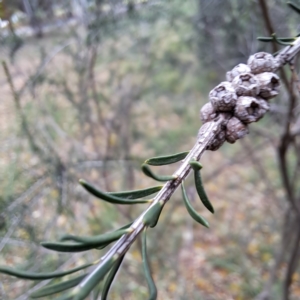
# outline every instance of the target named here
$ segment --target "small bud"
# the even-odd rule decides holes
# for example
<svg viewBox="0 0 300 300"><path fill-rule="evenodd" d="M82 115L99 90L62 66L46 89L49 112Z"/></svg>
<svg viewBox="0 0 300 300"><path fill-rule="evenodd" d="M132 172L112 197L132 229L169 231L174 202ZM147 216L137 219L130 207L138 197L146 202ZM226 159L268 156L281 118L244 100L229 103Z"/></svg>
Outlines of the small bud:
<svg viewBox="0 0 300 300"><path fill-rule="evenodd" d="M256 122L261 119L264 115L269 109L269 105L265 100L258 98L243 96L238 98L234 113L235 118L236 117L243 122L247 124L249 123Z"/></svg>
<svg viewBox="0 0 300 300"><path fill-rule="evenodd" d="M227 72L226 75L227 81L232 82L235 77L243 73L250 73L251 71L250 67L248 65L244 64L239 64L232 69L232 70Z"/></svg>
<svg viewBox="0 0 300 300"><path fill-rule="evenodd" d="M215 112L213 107L211 103L209 102L208 102L201 108L200 113L200 118L203 124L208 122L214 119L217 115L217 113Z"/></svg>
<svg viewBox="0 0 300 300"><path fill-rule="evenodd" d="M249 133L248 126L240 121L238 118L234 117L232 117L228 122L226 128L226 141L232 144L236 142L236 140L243 138L245 135Z"/></svg>
<svg viewBox="0 0 300 300"><path fill-rule="evenodd" d="M274 57L270 54L265 52L259 52L252 55L250 56L247 63L251 70L252 74L257 74L265 72L274 72L276 69L276 61Z"/></svg>
<svg viewBox="0 0 300 300"><path fill-rule="evenodd" d="M217 135L216 135L214 139L206 149L208 150L215 151L219 149L223 144L225 141L225 130L223 130Z"/></svg>
<svg viewBox="0 0 300 300"><path fill-rule="evenodd" d="M254 75L250 73L244 73L235 77L232 83L232 84L235 89L237 95L240 96L252 96L256 97L259 93L258 81Z"/></svg>
<svg viewBox="0 0 300 300"><path fill-rule="evenodd" d="M235 92L235 90L230 82L222 82L217 86L209 93L209 97L212 104L216 112L217 111L229 111L233 110L237 100L237 96Z"/></svg>
<svg viewBox="0 0 300 300"><path fill-rule="evenodd" d="M256 75L256 79L257 78L260 91L259 96L265 99L270 99L278 95L279 94L280 84L280 80L278 76L276 74L268 72L265 72L260 74Z"/></svg>

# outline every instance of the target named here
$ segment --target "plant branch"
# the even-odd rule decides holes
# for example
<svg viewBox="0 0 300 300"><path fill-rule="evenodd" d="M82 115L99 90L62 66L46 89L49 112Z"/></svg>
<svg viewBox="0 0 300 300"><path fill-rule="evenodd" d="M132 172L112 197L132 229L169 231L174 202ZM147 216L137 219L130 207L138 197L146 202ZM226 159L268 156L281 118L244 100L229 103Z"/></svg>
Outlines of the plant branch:
<svg viewBox="0 0 300 300"><path fill-rule="evenodd" d="M193 158L199 160L206 148L227 122L229 117L227 114L221 114L218 119L204 124L200 129L197 142L184 160L181 166L173 175L177 177L175 180L168 181L156 196L151 206L149 206L147 210L143 212L137 220L132 224L131 229L134 229L131 233L123 235L109 251L102 258L102 262L97 266L93 272L83 280L79 287L83 287L89 279L96 272L101 268L103 264L117 254L118 257L125 253L141 232L145 226L143 222L143 217L154 205L160 201L165 204L181 183L189 174L192 169L188 162Z"/></svg>
<svg viewBox="0 0 300 300"><path fill-rule="evenodd" d="M293 279L293 273L294 275L296 269L299 262L299 253L300 235L299 222L299 218L297 214L296 222L296 226L293 228L297 228L294 244L292 247L292 252L288 262L285 278L283 286L283 300L289 300L290 298L290 287L292 283Z"/></svg>
<svg viewBox="0 0 300 300"><path fill-rule="evenodd" d="M199 160L206 149L216 136L221 131L223 126L225 126L230 116L224 113L212 121L204 124L200 129L198 136L197 142L182 163L179 169L173 174L177 178L174 180L168 181L156 196L151 206L138 217L131 227L132 231L130 233L124 234L106 254L101 258L101 262L95 268L79 285L78 288L83 288L86 284L103 265L107 263L110 259L122 256L130 247L140 233L141 233L145 226L143 222L143 217L156 203L161 202L164 204L169 200L171 196L176 190L181 183L189 174L191 170L191 167L188 162L193 158ZM280 52L276 58L278 69L287 63L291 61L300 50L300 37L292 45L285 48Z"/></svg>
<svg viewBox="0 0 300 300"><path fill-rule="evenodd" d="M264 22L265 20L265 25L270 36L275 33L274 28L272 24L267 5L265 0L259 0L263 16ZM288 80L285 72L281 68L280 73L282 80L287 88L288 90L289 83L288 85ZM278 46L275 40L273 40L272 43L273 52L277 52L278 50Z"/></svg>
<svg viewBox="0 0 300 300"><path fill-rule="evenodd" d="M173 174L177 178L174 180L168 181L154 199L153 203L149 206L147 210L140 215L131 226L132 232L123 235L114 245L101 259L101 261L89 275L80 283L78 287L81 288L85 287L87 282L111 259L122 256L130 247L140 233L141 233L145 226L143 222L143 217L154 205L160 201L164 204L169 200L171 196L176 190L181 183L189 174L191 170L191 167L188 162L193 158L199 160L209 145L226 124L230 116L225 113L223 113L213 121L206 123L200 128L196 144L194 146L182 163L179 169ZM276 58L277 65L277 69L279 69L284 65L292 60L296 54L300 51L300 37L292 45L285 48L280 52Z"/></svg>

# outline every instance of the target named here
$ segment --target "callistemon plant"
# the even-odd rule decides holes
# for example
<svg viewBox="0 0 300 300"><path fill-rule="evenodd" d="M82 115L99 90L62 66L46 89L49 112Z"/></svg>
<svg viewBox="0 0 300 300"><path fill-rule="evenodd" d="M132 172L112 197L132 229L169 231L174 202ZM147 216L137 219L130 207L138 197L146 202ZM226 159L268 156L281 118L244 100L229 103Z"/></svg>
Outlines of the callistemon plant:
<svg viewBox="0 0 300 300"><path fill-rule="evenodd" d="M209 101L200 109L200 118L203 123L199 131L196 143L190 151L164 156L149 158L142 166L143 174L165 184L144 189L111 193L103 191L85 180L80 180L79 183L90 193L101 200L112 204L125 205L142 204L149 205L140 216L130 223L112 232L93 236L64 235L58 242L42 242L40 246L54 251L63 252L79 252L94 249L101 250L113 245L99 260L69 270L45 273L36 273L21 271L5 266L0 266L0 272L20 278L31 280L47 280L61 277L61 282L50 283L34 291L29 297L34 298L39 298L63 292L59 299L63 300L72 299L78 300L84 299L94 290L98 283L104 280L101 296L102 300L106 299L115 276L128 250L137 237L142 233L142 252L144 271L149 289L149 299L157 299L157 290L153 280L147 258L147 243L146 239L147 229L155 227L159 219L160 214L165 205L177 188L181 187L183 202L189 215L197 222L204 226L209 227L208 223L193 207L184 188L184 180L192 172L194 176L195 188L205 208L214 214L214 208L207 195L202 184L201 173L202 166L199 161L203 153L207 150L218 150L224 142L234 143L249 133L248 127L250 123L259 121L269 109L269 101L278 94L280 86L279 77L274 73L285 64L292 62L293 58L300 50L300 38L294 38L292 43L275 56L261 51L249 57L247 64L239 64L227 73L227 81L222 82L209 92ZM175 173L169 176L156 175L150 167L176 163L180 164ZM84 274L74 275L71 279L63 280L64 276L75 273L81 270L85 270ZM274 41L274 36L270 38L261 38L267 41Z"/></svg>

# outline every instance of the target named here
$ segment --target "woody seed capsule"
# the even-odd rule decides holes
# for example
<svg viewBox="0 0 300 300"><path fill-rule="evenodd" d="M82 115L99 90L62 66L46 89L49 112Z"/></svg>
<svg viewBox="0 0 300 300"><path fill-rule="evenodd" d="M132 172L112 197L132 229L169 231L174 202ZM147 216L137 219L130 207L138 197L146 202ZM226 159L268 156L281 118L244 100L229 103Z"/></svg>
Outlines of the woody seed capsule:
<svg viewBox="0 0 300 300"><path fill-rule="evenodd" d="M244 64L241 63L236 66L230 71L229 70L226 74L226 77L227 81L232 82L235 77L241 74L246 73L250 73L251 71L250 67L248 65Z"/></svg>
<svg viewBox="0 0 300 300"><path fill-rule="evenodd" d="M234 117L232 117L228 122L226 128L226 141L232 144L236 142L236 140L243 138L245 135L249 133L248 126L240 121L238 118Z"/></svg>
<svg viewBox="0 0 300 300"><path fill-rule="evenodd" d="M209 93L209 97L215 111L231 111L233 110L237 100L237 96L235 92L235 90L230 82L222 82L217 86Z"/></svg>
<svg viewBox="0 0 300 300"><path fill-rule="evenodd" d="M257 74L265 72L274 72L276 69L276 63L275 59L271 54L264 52L259 52L252 55L250 56L247 63L251 70L252 74Z"/></svg>
<svg viewBox="0 0 300 300"><path fill-rule="evenodd" d="M238 98L234 113L235 118L236 117L244 123L248 124L249 123L256 122L261 119L264 115L269 109L269 104L264 100L260 98L248 97L243 96Z"/></svg>
<svg viewBox="0 0 300 300"><path fill-rule="evenodd" d="M244 73L235 77L232 83L232 84L235 89L237 95L240 96L257 96L259 93L259 89L258 82L256 78L253 74L249 73Z"/></svg>
<svg viewBox="0 0 300 300"><path fill-rule="evenodd" d="M280 84L280 80L278 76L276 74L268 72L263 72L265 73L257 74L256 76L258 83L258 84L260 91L259 96L265 99L270 99L278 95L279 94Z"/></svg>
<svg viewBox="0 0 300 300"><path fill-rule="evenodd" d="M216 135L213 141L208 145L206 149L208 150L215 151L217 150L222 146L226 139L225 137L226 135L225 130L221 130L223 131L220 131L218 135Z"/></svg>
<svg viewBox="0 0 300 300"><path fill-rule="evenodd" d="M208 122L214 119L217 115L217 113L215 112L213 107L211 103L209 102L208 102L201 108L200 113L200 118L203 124Z"/></svg>

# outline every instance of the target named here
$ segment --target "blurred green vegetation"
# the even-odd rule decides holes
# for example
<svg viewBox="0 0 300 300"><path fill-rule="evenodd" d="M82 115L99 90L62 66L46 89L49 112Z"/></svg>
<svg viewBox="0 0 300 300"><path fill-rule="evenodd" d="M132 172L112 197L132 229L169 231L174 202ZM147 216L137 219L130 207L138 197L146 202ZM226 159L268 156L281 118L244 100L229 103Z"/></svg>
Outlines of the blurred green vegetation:
<svg viewBox="0 0 300 300"><path fill-rule="evenodd" d="M219 81L224 81L226 72L258 50L271 51L268 45L258 43L255 38L265 34L262 17L255 1L190 1L169 0L136 2L133 10L127 11L129 6L124 1L86 1L90 5L82 16L63 19L62 25L45 32L42 39L20 34L17 29L28 25L16 25L16 33L23 41L21 48L16 51L11 59L10 33L7 29L1 33L1 57L7 62L20 99L22 111L39 151L34 151L28 142L28 136L24 130L20 112L16 107L5 74L1 72L0 169L0 263L34 271L53 270L62 266L70 268L83 262L97 259L101 255L98 250L72 256L53 253L39 247L39 241L58 239L63 233L98 234L123 225L136 218L145 207L115 207L99 201L86 193L77 183L79 178L85 178L110 191L147 187L154 183L143 176L139 169L140 163L149 157L188 150L193 146L201 123L198 116L200 107L208 100L207 94ZM272 118L268 115L259 123L250 126L250 135L233 145L226 144L218 152L208 152L203 158L205 187L215 207L215 216L203 210L190 179L186 187L193 204L212 225L208 231L190 219L181 200L181 195L176 193L164 209L159 223L154 230L149 231L149 255L160 299L253 299L262 289L279 243L283 212L286 207L273 145L277 140L282 124L274 122L276 111L271 111ZM126 256L124 264L112 289L111 299L145 299L148 294L142 271L140 251L141 245L138 241ZM0 274L0 299L29 299L25 292L35 286L30 283ZM270 7L280 35L296 32L298 19L279 1L272 1ZM299 273L296 272L291 299L298 299L300 295ZM280 284L278 280L272 300L281 299ZM45 23L51 24L61 6L54 0L54 17ZM177 166L162 167L161 173L171 173ZM273 102L278 106L282 105L281 96Z"/></svg>

